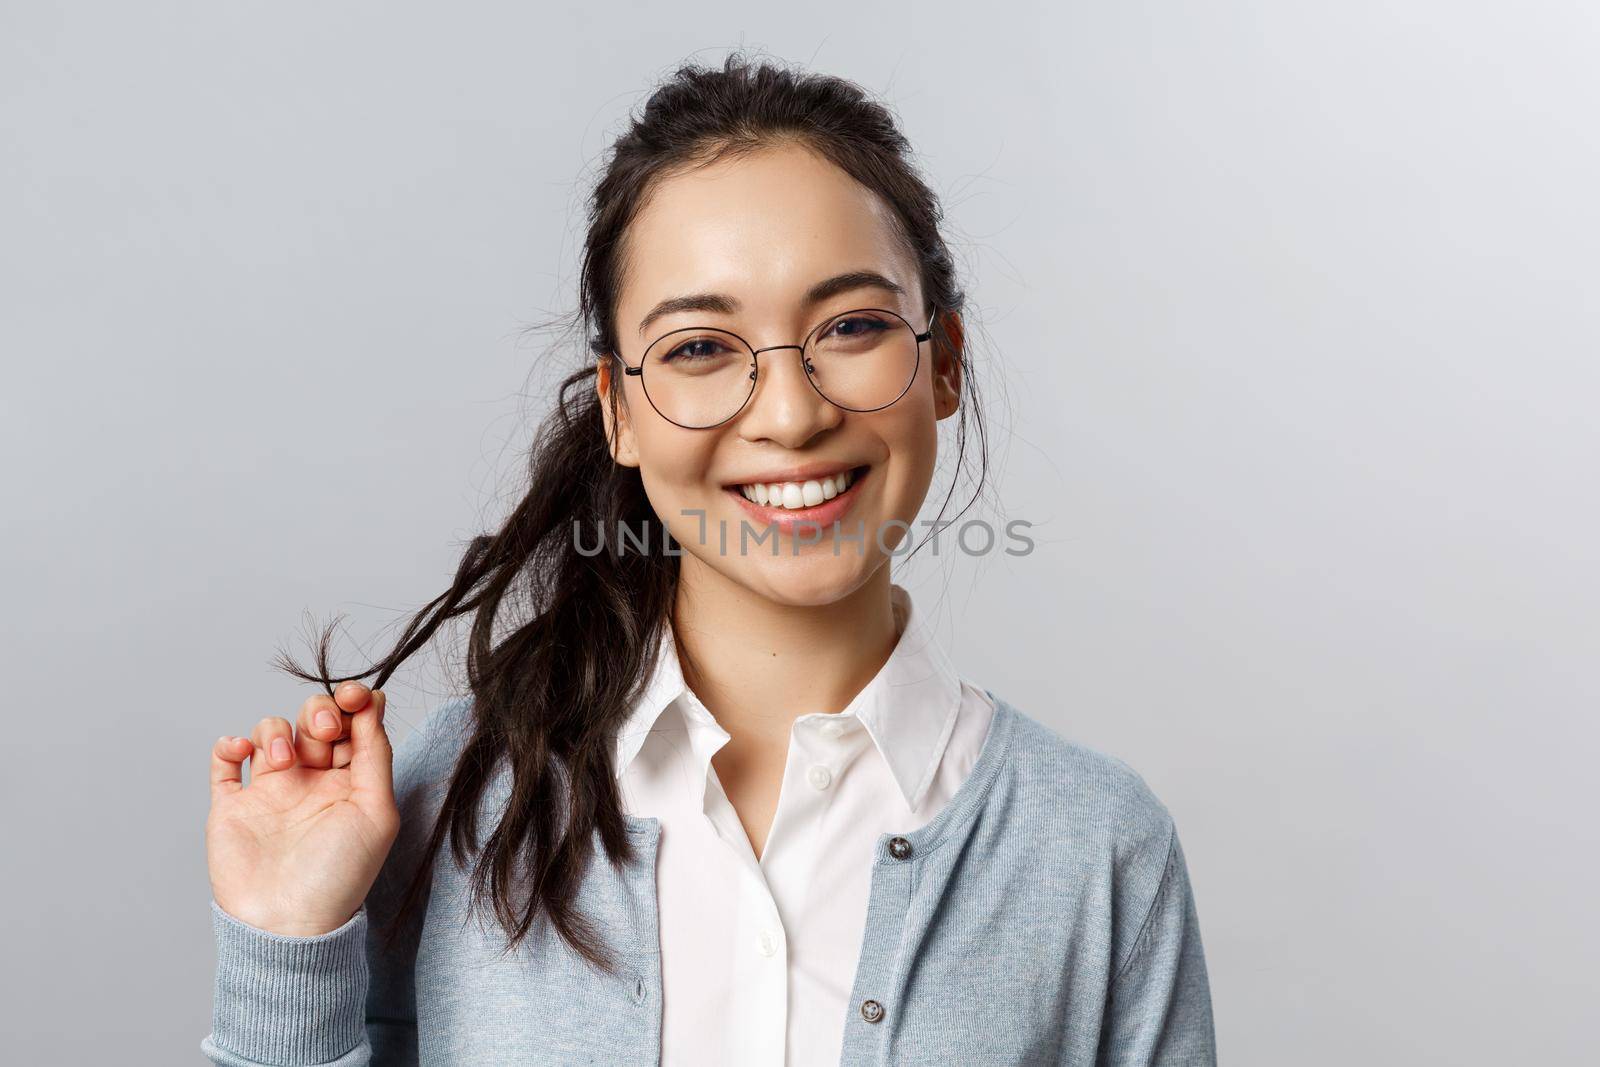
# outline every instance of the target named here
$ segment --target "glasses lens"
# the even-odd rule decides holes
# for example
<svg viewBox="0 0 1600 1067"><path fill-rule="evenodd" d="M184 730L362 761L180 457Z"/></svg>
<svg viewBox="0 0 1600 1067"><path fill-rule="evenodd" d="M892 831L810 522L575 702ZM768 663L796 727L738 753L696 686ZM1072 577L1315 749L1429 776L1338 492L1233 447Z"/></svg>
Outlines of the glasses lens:
<svg viewBox="0 0 1600 1067"><path fill-rule="evenodd" d="M699 428L717 425L736 414L752 391L752 353L737 336L713 329L688 329L673 332L656 341L644 355L642 383L648 398L664 417L682 426Z"/></svg>
<svg viewBox="0 0 1600 1067"><path fill-rule="evenodd" d="M811 378L821 394L839 407L857 410L873 410L891 404L901 396L912 381L918 362L918 346L914 330L902 319L890 313L874 310L858 310L844 313L825 322L812 337L808 353Z"/></svg>

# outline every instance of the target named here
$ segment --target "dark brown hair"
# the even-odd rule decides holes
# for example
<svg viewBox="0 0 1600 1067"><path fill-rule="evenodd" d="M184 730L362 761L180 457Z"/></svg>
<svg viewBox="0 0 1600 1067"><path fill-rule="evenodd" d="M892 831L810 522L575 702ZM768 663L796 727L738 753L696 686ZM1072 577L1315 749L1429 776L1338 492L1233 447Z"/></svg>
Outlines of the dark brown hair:
<svg viewBox="0 0 1600 1067"><path fill-rule="evenodd" d="M637 469L613 462L594 380L601 361L617 358L615 311L625 265L627 229L656 183L681 171L784 143L800 144L838 165L891 208L899 236L918 267L928 315L940 310L934 326L935 359L960 357L963 395L956 433L957 466L967 454L967 414L974 414L979 444L978 492L987 471L987 441L959 318L965 302L940 225L943 213L888 110L851 81L749 61L734 51L719 69L683 64L654 92L610 150L589 204L577 308L588 342L583 367L562 379L554 412L542 424L530 451L530 484L524 497L496 532L472 538L449 589L417 612L390 653L361 674L334 677L328 669L329 630L317 642L317 672L304 671L285 655L278 667L332 691L341 680L371 676L377 689L449 619L473 612L466 661L473 723L422 857L386 930L389 942L426 898L433 861L448 832L458 866L477 850L477 811L497 761L509 759L513 778L509 801L471 876L473 909L488 900L514 948L543 911L565 942L590 962L610 972L615 960L572 901L596 832L613 864L634 858L613 770L614 737L652 669L662 626L671 625L679 558L652 542L649 553L604 536L599 554L580 554L573 530L641 530L656 522ZM528 891L524 904L513 903L514 887ZM608 389L613 416L620 389Z"/></svg>

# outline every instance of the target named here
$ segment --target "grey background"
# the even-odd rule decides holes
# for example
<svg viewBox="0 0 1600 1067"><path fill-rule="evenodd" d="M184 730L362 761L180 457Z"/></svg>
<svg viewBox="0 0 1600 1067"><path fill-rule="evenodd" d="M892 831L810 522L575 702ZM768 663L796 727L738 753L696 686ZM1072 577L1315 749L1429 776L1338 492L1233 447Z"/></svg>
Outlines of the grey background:
<svg viewBox="0 0 1600 1067"><path fill-rule="evenodd" d="M305 653L306 621L343 613L341 667L387 648L404 617L446 587L465 540L499 518L519 489L521 451L564 357L521 327L571 308L582 202L602 149L656 77L689 55L714 63L735 44L857 79L893 105L945 200L964 268L1000 469L981 516L1035 522L1032 556L929 559L902 573L970 676L1071 737L1130 761L1176 814L1196 886L1225 1063L1592 1063L1595 985L1596 536L1597 36L1593 7L1575 3L1271 2L863 5L818 3L767 12L745 5L10 3L0 7L0 222L3 281L5 753L4 1038L10 1063L194 1063L209 1021L212 954L203 841L209 744L297 706L311 692L267 665L279 646ZM442 650L390 685L399 733L453 690L452 657Z"/></svg>

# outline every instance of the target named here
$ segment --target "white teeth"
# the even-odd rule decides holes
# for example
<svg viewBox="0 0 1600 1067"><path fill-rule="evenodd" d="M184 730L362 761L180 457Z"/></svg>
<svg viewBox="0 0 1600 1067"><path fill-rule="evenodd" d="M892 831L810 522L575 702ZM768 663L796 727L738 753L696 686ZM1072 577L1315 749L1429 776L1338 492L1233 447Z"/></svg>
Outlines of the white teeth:
<svg viewBox="0 0 1600 1067"><path fill-rule="evenodd" d="M741 486L740 490L745 497L755 503L788 509L796 509L815 506L844 492L854 480L852 472L846 471L828 477L800 482L774 483L767 484L755 483Z"/></svg>

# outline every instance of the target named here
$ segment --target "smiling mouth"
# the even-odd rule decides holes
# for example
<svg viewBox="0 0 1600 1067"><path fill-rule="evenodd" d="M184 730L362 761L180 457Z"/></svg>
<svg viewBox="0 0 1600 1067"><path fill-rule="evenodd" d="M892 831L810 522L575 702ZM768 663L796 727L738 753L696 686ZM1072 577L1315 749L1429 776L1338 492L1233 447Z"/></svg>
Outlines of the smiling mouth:
<svg viewBox="0 0 1600 1067"><path fill-rule="evenodd" d="M870 464L865 464L825 477L798 481L740 484L725 486L726 491L757 507L783 512L802 513L821 506L847 493L870 468Z"/></svg>

